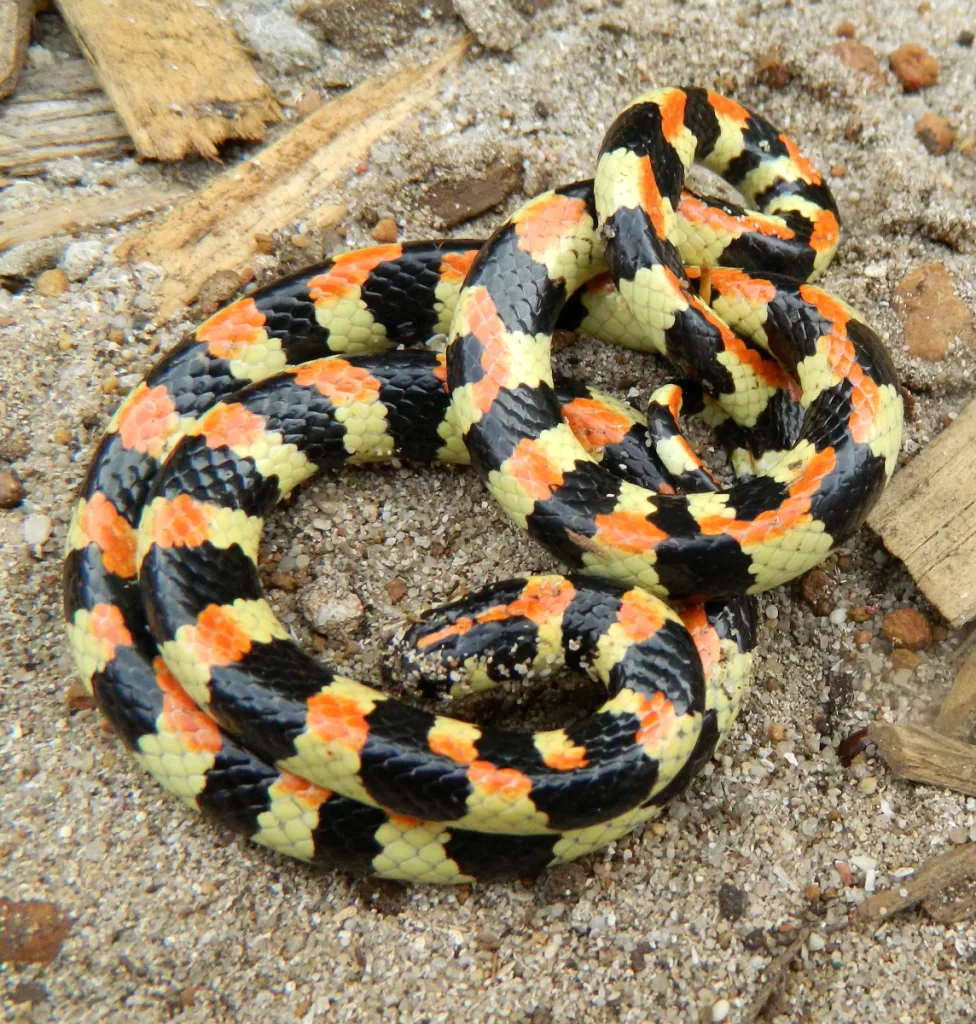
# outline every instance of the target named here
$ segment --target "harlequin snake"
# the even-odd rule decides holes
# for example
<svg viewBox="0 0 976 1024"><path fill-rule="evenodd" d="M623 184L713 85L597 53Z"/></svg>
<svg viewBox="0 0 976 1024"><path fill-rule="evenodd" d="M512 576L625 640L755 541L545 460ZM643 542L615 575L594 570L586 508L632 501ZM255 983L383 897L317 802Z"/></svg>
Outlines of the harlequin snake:
<svg viewBox="0 0 976 1024"><path fill-rule="evenodd" d="M65 614L76 663L101 708L150 773L183 801L269 847L320 864L416 881L448 882L526 874L599 848L654 816L709 758L734 719L748 681L756 622L749 594L779 585L815 565L860 526L891 474L901 440L902 402L892 363L878 338L847 305L810 284L834 255L839 227L835 203L814 167L778 129L727 98L693 87L648 92L619 115L603 142L596 178L531 199L487 240L386 245L347 253L244 297L209 319L147 375L114 416L93 460L70 526L64 581ZM394 458L472 464L509 517L574 572L500 583L424 617L405 640L399 673L429 689L485 688L519 675L578 669L607 686L606 702L578 725L531 734L469 724L401 702L330 670L292 642L262 593L255 561L264 515L319 469ZM549 344L556 324L668 357L696 386L667 385L654 394L646 419L621 402L582 386L553 383ZM736 447L737 483L722 490L677 431L682 402ZM747 209L683 192L685 174L697 160L741 192ZM403 347L448 333L447 355Z"/></svg>

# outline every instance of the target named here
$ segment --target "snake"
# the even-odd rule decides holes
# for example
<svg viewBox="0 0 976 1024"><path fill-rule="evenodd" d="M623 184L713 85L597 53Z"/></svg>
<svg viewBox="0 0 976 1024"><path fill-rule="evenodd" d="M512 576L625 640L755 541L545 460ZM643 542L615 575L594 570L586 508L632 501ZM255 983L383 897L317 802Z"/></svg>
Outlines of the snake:
<svg viewBox="0 0 976 1024"><path fill-rule="evenodd" d="M412 882L449 883L524 877L599 849L650 821L702 768L731 729L748 688L757 630L754 596L812 569L862 524L896 466L903 421L902 398L892 361L877 335L847 303L813 285L836 251L841 221L819 172L787 136L737 102L701 87L646 92L619 114L603 140L594 178L533 197L485 240L392 243L347 252L254 291L212 315L150 371L113 415L84 480L69 525L63 578L64 616L77 670L105 717L151 775L184 803L266 847L320 866ZM437 700L433 711L330 669L294 642L262 590L257 558L264 520L297 486L319 471L393 460L470 465L510 520L544 546L568 570L499 582L421 616L391 654L386 675ZM564 669L582 673L606 688L605 702L573 725L530 732L462 721L438 710L460 694L526 678L555 681ZM669 359L679 374L653 393L645 414L585 384L553 378L550 341L563 328ZM731 450L736 479L723 487L679 431L685 415L697 415ZM696 162L723 177L744 198L741 206L691 192L684 179Z"/></svg>

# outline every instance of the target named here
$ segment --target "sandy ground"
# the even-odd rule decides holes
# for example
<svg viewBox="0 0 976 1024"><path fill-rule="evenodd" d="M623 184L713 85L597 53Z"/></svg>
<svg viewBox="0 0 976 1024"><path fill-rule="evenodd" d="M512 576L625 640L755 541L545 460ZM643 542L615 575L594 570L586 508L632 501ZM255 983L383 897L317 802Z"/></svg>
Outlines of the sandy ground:
<svg viewBox="0 0 976 1024"><path fill-rule="evenodd" d="M59 564L70 503L101 428L123 394L188 325L155 318L154 268L118 264L111 249L135 227L89 233L92 269L57 298L0 291L0 459L24 479L26 500L0 516L0 593L3 773L0 777L0 896L49 901L75 918L59 954L49 965L9 969L0 979L3 1019L36 1021L437 1022L612 1022L741 1020L774 958L806 925L814 929L768 1018L778 1021L972 1021L976 926L938 926L920 912L905 913L872 932L847 926L851 906L976 829L976 800L894 781L877 758L843 767L836 744L876 716L892 720L929 715L948 687L964 631L950 631L914 671L893 669L878 626L886 609L909 605L938 621L906 574L865 530L828 563L834 605L878 609L865 625L815 616L791 585L766 595L758 682L727 748L661 822L599 855L526 884L411 889L327 875L276 858L191 815L144 776L92 711L72 713L65 699L72 672L60 619ZM365 244L378 213L394 215L405 239L434 235L421 184L442 173L478 173L499 154L519 154L525 185L504 207L456 232L481 235L535 190L591 174L601 135L617 110L649 84L702 84L732 94L788 131L822 169L843 164L847 176L832 179L847 230L825 284L861 310L885 338L918 406L903 452L917 452L973 394L973 352L957 344L940 363L922 365L904 351L901 322L890 305L893 286L914 266L943 262L964 302L976 304L976 163L960 153L930 156L914 136L913 123L928 109L958 122L961 135L976 133L976 59L956 38L976 25L972 2L883 0L869 6L799 0L764 5L702 0L660 3L559 0L535 16L528 38L509 55L476 51L444 86L440 105L373 149L367 170L334 194L309 197L309 204L347 202L346 245ZM457 590L552 564L490 505L478 481L461 470L349 472L306 489L272 524L268 548L304 587L321 580L357 592L367 607L367 623L337 661L373 679L385 639L411 615ZM431 14L403 44L371 58L297 34L285 3L268 29L265 6L229 0L225 7L259 53L259 67L284 102L427 57L462 31L458 22ZM108 163L74 161L0 191L0 213L168 182L196 186L221 170L201 163L166 168L122 160ZM562 357L565 366L623 394L649 379L643 361L581 343ZM922 42L941 62L938 85L907 96L887 68L885 56L905 42ZM848 17L885 65L880 77L850 70L831 51L836 26ZM755 67L773 46L794 75L783 90L755 84ZM256 267L263 279L309 255L286 244ZM278 591L275 605L300 636L310 637L296 597ZM60 59L72 45L49 14L38 40ZM408 595L394 607L384 587L395 576L407 582ZM24 538L43 526L50 517L50 538L32 550ZM859 627L876 635L865 647L851 639ZM847 886L834 862L852 865Z"/></svg>

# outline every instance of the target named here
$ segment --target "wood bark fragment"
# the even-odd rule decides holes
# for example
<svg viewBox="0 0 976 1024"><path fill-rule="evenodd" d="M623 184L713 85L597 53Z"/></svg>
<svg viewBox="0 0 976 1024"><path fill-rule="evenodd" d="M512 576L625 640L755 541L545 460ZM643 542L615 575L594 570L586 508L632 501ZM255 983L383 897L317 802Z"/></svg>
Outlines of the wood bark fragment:
<svg viewBox="0 0 976 1024"><path fill-rule="evenodd" d="M741 1024L753 1024L782 986L792 963L800 953L809 936L809 928L802 928L796 939L765 968L763 973L764 983L754 999L745 1009L741 1018Z"/></svg>
<svg viewBox="0 0 976 1024"><path fill-rule="evenodd" d="M7 97L13 92L17 84L30 40L31 26L35 10L36 0L0 0L0 99Z"/></svg>
<svg viewBox="0 0 976 1024"><path fill-rule="evenodd" d="M80 58L60 61L50 66L24 70L18 90L0 110L0 171L19 176L29 175L44 170L48 162L73 156L113 158L132 149L131 139L86 61Z"/></svg>
<svg viewBox="0 0 976 1024"><path fill-rule="evenodd" d="M967 658L955 677L952 687L944 700L935 724L935 729L946 736L960 740L968 740L976 727L976 651Z"/></svg>
<svg viewBox="0 0 976 1024"><path fill-rule="evenodd" d="M172 189L146 188L127 193L90 197L71 203L63 203L44 209L0 218L0 253L24 242L60 235L76 233L94 225L119 224L160 208L180 197L181 193Z"/></svg>
<svg viewBox="0 0 976 1024"><path fill-rule="evenodd" d="M967 843L951 849L933 858L917 869L914 875L901 881L895 888L871 895L857 908L856 921L863 923L876 923L925 900L943 893L948 889L976 877L976 843Z"/></svg>
<svg viewBox="0 0 976 1024"><path fill-rule="evenodd" d="M892 479L882 499L867 521L880 536L888 550L903 561L923 592L953 626L962 625L976 614L976 472L972 472L972 452L976 444L976 402L971 402L953 423Z"/></svg>
<svg viewBox="0 0 976 1024"><path fill-rule="evenodd" d="M449 46L438 58L425 66L406 68L389 77L371 79L318 110L254 158L225 172L159 223L118 250L124 258L148 260L162 267L166 276L160 299L161 313L168 314L192 301L204 282L219 270L238 270L257 250L256 238L301 218L323 230L340 222L345 208L333 205L309 208L314 198L345 178L367 155L371 146L403 123L435 95L442 71L458 63L471 41L467 37Z"/></svg>
<svg viewBox="0 0 976 1024"><path fill-rule="evenodd" d="M269 87L258 76L248 56L230 28L211 6L192 0L58 0L64 18L130 134L140 157L177 161L191 152L216 159L219 144L229 139L261 140L266 136L265 124L281 120L281 110Z"/></svg>
<svg viewBox="0 0 976 1024"><path fill-rule="evenodd" d="M899 777L951 789L976 797L976 746L960 742L932 729L923 726L875 722L868 728L869 737L877 744L880 754L893 772Z"/></svg>

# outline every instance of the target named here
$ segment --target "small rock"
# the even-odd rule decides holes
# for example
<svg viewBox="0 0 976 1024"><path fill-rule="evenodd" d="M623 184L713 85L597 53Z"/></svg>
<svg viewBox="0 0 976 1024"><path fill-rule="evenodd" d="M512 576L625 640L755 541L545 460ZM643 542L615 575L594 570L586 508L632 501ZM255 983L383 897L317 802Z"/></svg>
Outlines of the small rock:
<svg viewBox="0 0 976 1024"><path fill-rule="evenodd" d="M774 721L767 729L767 735L771 742L776 743L782 742L786 736L786 731L784 726L780 723Z"/></svg>
<svg viewBox="0 0 976 1024"><path fill-rule="evenodd" d="M728 999L720 998L711 1006L711 1017L714 1024L724 1021L728 1018L731 1008Z"/></svg>
<svg viewBox="0 0 976 1024"><path fill-rule="evenodd" d="M845 607L839 606L829 613L829 620L831 624L839 626L844 624L847 620L847 610Z"/></svg>
<svg viewBox="0 0 976 1024"><path fill-rule="evenodd" d="M808 884L804 889L804 896L807 901L812 904L816 904L820 903L822 897L820 885L814 884Z"/></svg>
<svg viewBox="0 0 976 1024"><path fill-rule="evenodd" d="M905 647L895 647L889 656L890 663L895 670L899 670L904 669L912 671L922 664L922 659L913 651Z"/></svg>
<svg viewBox="0 0 976 1024"><path fill-rule="evenodd" d="M298 589L299 583L297 579L290 574L280 571L276 571L269 574L267 581L268 587L288 592L293 592Z"/></svg>
<svg viewBox="0 0 976 1024"><path fill-rule="evenodd" d="M961 845L968 841L968 835L966 829L959 827L955 827L949 831L948 836L952 844Z"/></svg>
<svg viewBox="0 0 976 1024"><path fill-rule="evenodd" d="M817 932L811 932L808 937L808 948L813 952L818 952L823 950L826 944L825 939Z"/></svg>
<svg viewBox="0 0 976 1024"><path fill-rule="evenodd" d="M26 492L21 482L14 472L7 470L0 472L0 509L10 509L16 507L22 500Z"/></svg>
<svg viewBox="0 0 976 1024"><path fill-rule="evenodd" d="M858 623L862 623L872 618L872 612L864 606L854 606L848 610L848 616L849 620Z"/></svg>
<svg viewBox="0 0 976 1024"><path fill-rule="evenodd" d="M45 271L38 276L35 284L35 288L38 294L44 297L58 297L66 291L69 285L68 277L62 269L54 269Z"/></svg>
<svg viewBox="0 0 976 1024"><path fill-rule="evenodd" d="M931 155L945 155L952 147L956 135L955 131L951 128L948 120L929 111L915 123L915 132L916 136Z"/></svg>
<svg viewBox="0 0 976 1024"><path fill-rule="evenodd" d="M311 247L312 241L310 237L306 234L295 233L290 239L291 244L296 248L303 250Z"/></svg>
<svg viewBox="0 0 976 1024"><path fill-rule="evenodd" d="M378 242L383 243L392 243L396 241L399 235L397 224L392 218L384 218L379 220L371 232L371 237Z"/></svg>
<svg viewBox="0 0 976 1024"><path fill-rule="evenodd" d="M320 66L322 62L321 46L310 32L298 24L289 13L269 5L270 9L265 12L246 16L241 19L241 24L246 40L254 51L273 59L286 70Z"/></svg>
<svg viewBox="0 0 976 1024"><path fill-rule="evenodd" d="M479 178L455 182L434 183L428 191L426 202L436 224L451 228L491 210L503 202L513 192L520 187L522 168L521 158L516 151L495 159Z"/></svg>
<svg viewBox="0 0 976 1024"><path fill-rule="evenodd" d="M937 59L919 44L905 44L889 56L889 65L896 76L901 81L904 91L909 93L934 84L938 81L939 68Z"/></svg>
<svg viewBox="0 0 976 1024"><path fill-rule="evenodd" d="M344 588L341 580L326 578L304 589L299 598L303 613L317 632L330 639L342 639L350 637L358 628L362 622L365 610L362 602L356 594Z"/></svg>
<svg viewBox="0 0 976 1024"><path fill-rule="evenodd" d="M850 865L842 861L838 860L834 862L834 867L840 878L842 886L848 887L852 885L853 881L853 874Z"/></svg>
<svg viewBox="0 0 976 1024"><path fill-rule="evenodd" d="M930 624L920 612L913 608L901 608L893 611L886 615L882 624L882 633L886 638L912 651L924 649L930 645L932 637Z"/></svg>
<svg viewBox="0 0 976 1024"><path fill-rule="evenodd" d="M792 79L792 73L787 66L780 58L777 50L770 50L757 64L755 75L756 81L772 89L781 89L786 87Z"/></svg>
<svg viewBox="0 0 976 1024"><path fill-rule="evenodd" d="M859 630L854 633L853 639L856 646L864 646L870 643L873 634L868 630Z"/></svg>
<svg viewBox="0 0 976 1024"><path fill-rule="evenodd" d="M858 781L858 788L861 793L869 796L875 794L878 788L878 778L873 776L868 776Z"/></svg>
<svg viewBox="0 0 976 1024"><path fill-rule="evenodd" d="M719 914L728 921L735 921L742 917L748 905L748 898L745 892L741 889L728 883L722 883L719 890L718 897Z"/></svg>
<svg viewBox="0 0 976 1024"><path fill-rule="evenodd" d="M766 692L777 692L781 687L780 680L776 677L771 675L765 678L763 685Z"/></svg>
<svg viewBox="0 0 976 1024"><path fill-rule="evenodd" d="M92 694L79 679L72 679L65 693L65 703L71 712L93 710L96 705Z"/></svg>
<svg viewBox="0 0 976 1024"><path fill-rule="evenodd" d="M104 256L104 247L101 242L95 240L71 242L65 249L59 262L59 266L71 281L80 281L88 277Z"/></svg>
<svg viewBox="0 0 976 1024"><path fill-rule="evenodd" d="M528 21L521 15L505 0L453 0L455 10L480 43L490 50L510 51L524 38L529 26Z"/></svg>
<svg viewBox="0 0 976 1024"><path fill-rule="evenodd" d="M38 547L44 544L50 536L53 526L52 520L47 515L41 514L31 514L24 520L23 529L24 542L31 547Z"/></svg>
<svg viewBox="0 0 976 1024"><path fill-rule="evenodd" d="M48 993L44 985L37 982L23 982L9 991L9 998L12 1003L17 1004L29 1003L33 1006L45 1002L48 998Z"/></svg>
<svg viewBox="0 0 976 1024"><path fill-rule="evenodd" d="M851 39L855 36L856 31L856 27L853 22L849 20L844 20L835 28L835 35L842 38Z"/></svg>
<svg viewBox="0 0 976 1024"><path fill-rule="evenodd" d="M321 94L314 90L309 90L305 91L296 105L296 112L303 118L308 116L319 108L322 104L322 98Z"/></svg>
<svg viewBox="0 0 976 1024"><path fill-rule="evenodd" d="M195 304L204 316L208 316L215 312L223 305L242 287L243 281L241 275L230 269L215 271L203 283L194 299Z"/></svg>
<svg viewBox="0 0 976 1024"><path fill-rule="evenodd" d="M830 578L823 569L813 569L804 575L800 581L800 587L801 595L817 615L824 616L829 615L833 609L833 605L828 596L831 586Z"/></svg>
<svg viewBox="0 0 976 1024"><path fill-rule="evenodd" d="M407 594L407 587L402 579L395 577L386 583L385 588L392 604L398 604Z"/></svg>
<svg viewBox="0 0 976 1024"><path fill-rule="evenodd" d="M972 47L976 36L972 30L963 30L958 34L956 41L957 44L964 47Z"/></svg>
<svg viewBox="0 0 976 1024"><path fill-rule="evenodd" d="M911 354L930 361L938 361L945 356L952 341L957 337L968 343L976 342L972 311L955 295L952 279L941 262L921 265L908 273L899 283L892 294L895 309L906 315L904 334L905 344Z"/></svg>
<svg viewBox="0 0 976 1024"><path fill-rule="evenodd" d="M844 40L833 45L831 49L847 67L853 70L880 76L882 72L880 60L873 50L861 43L851 40Z"/></svg>
<svg viewBox="0 0 976 1024"><path fill-rule="evenodd" d="M835 164L830 167L830 173L832 177L840 179L845 178L847 173L846 165L842 164Z"/></svg>
<svg viewBox="0 0 976 1024"><path fill-rule="evenodd" d="M253 238L255 249L260 254L270 255L274 253L275 249L275 242L272 235L263 232L259 232L254 234Z"/></svg>

